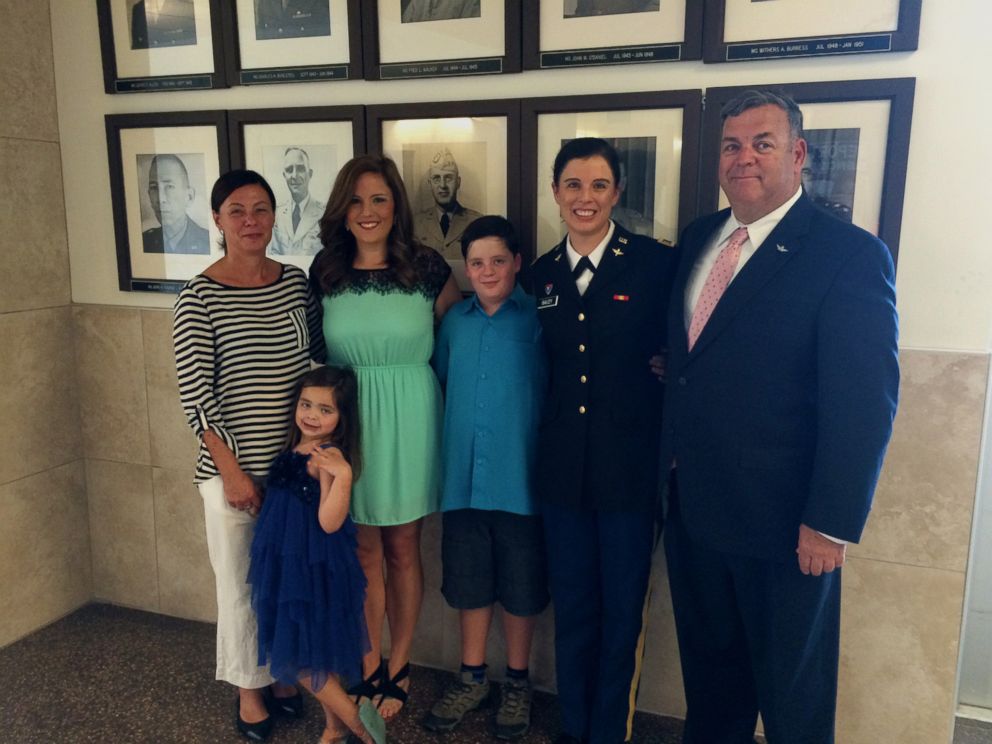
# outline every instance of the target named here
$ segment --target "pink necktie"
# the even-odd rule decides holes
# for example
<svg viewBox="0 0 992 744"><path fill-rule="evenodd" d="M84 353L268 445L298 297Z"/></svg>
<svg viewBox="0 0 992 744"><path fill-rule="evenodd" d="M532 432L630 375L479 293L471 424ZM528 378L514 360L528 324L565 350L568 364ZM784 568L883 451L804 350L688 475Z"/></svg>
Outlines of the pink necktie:
<svg viewBox="0 0 992 744"><path fill-rule="evenodd" d="M739 227L731 235L725 246L719 254L706 279L692 315L688 331L688 349L691 350L727 287L731 281L740 258L742 244L748 240L747 227Z"/></svg>

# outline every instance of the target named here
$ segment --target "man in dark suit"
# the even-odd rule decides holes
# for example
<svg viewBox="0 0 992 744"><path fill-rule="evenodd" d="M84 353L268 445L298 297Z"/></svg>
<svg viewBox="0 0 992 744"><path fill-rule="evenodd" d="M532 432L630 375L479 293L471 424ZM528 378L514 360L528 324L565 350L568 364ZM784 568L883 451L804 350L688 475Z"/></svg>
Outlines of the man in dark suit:
<svg viewBox="0 0 992 744"><path fill-rule="evenodd" d="M551 375L548 397L540 428L535 481L544 520L550 585L555 608L556 675L563 730L556 744L616 744L629 740L639 677L651 559L655 543L654 516L658 491L657 455L661 426L663 388L651 373L647 362L664 344L668 293L676 266L675 251L647 237L629 233L609 218L619 198L619 160L613 148L601 138L578 138L565 143L555 161L553 191L568 232L564 240L532 266L533 289L549 355Z"/></svg>
<svg viewBox="0 0 992 744"><path fill-rule="evenodd" d="M873 236L818 209L801 190L801 172L806 155L801 113L793 100L767 91L749 91L724 106L719 177L732 208L697 220L685 230L680 243L682 256L670 306L666 401L661 452L663 468L672 466L665 542L688 708L683 742L694 744L751 743L759 710L769 744L825 744L834 741L840 613L840 579L846 544L860 540L890 434L898 390L897 333L893 265L887 247Z"/></svg>
<svg viewBox="0 0 992 744"><path fill-rule="evenodd" d="M131 22L132 49L143 49L193 45L197 44L194 4L192 0L139 0L132 9Z"/></svg>
<svg viewBox="0 0 992 744"><path fill-rule="evenodd" d="M298 38L330 35L330 10L328 0L256 0L256 15L255 19L256 39L261 40L289 38Z"/></svg>

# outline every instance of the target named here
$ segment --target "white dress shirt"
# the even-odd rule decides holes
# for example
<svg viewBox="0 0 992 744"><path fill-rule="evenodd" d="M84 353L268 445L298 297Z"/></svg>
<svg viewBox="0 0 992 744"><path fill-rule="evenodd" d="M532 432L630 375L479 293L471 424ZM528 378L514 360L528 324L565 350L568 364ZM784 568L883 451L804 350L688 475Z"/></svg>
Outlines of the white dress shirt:
<svg viewBox="0 0 992 744"><path fill-rule="evenodd" d="M688 279L684 299L684 320L687 331L691 320L692 314L707 278L720 252L734 231L740 227L747 227L749 239L742 244L740 258L732 278L731 283L744 266L799 198L802 192L801 187L788 201L769 213L749 224L741 223L732 213L699 255Z"/></svg>
<svg viewBox="0 0 992 744"><path fill-rule="evenodd" d="M593 266L597 268L614 233L615 229L615 224L610 220L610 226L604 238L588 256L589 259ZM576 286L580 295L584 295L593 277L593 273L587 269L576 279ZM574 270L576 265L582 256L573 248L570 237L566 237L566 252L569 263L570 269Z"/></svg>

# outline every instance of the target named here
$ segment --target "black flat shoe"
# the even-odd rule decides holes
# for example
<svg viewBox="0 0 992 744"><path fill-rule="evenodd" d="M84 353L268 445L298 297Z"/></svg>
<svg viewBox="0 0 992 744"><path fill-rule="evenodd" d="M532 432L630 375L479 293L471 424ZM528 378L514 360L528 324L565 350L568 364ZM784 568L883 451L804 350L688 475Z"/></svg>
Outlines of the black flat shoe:
<svg viewBox="0 0 992 744"><path fill-rule="evenodd" d="M299 719L303 717L305 712L304 708L303 697L299 691L294 695L286 697L277 697L270 686L263 689L263 697L267 708L271 714Z"/></svg>
<svg viewBox="0 0 992 744"><path fill-rule="evenodd" d="M236 699L235 711L236 713L235 720L237 729L243 736L252 741L265 742L272 732L273 724L271 715L261 721L254 723L248 723L241 718L240 711L240 699Z"/></svg>

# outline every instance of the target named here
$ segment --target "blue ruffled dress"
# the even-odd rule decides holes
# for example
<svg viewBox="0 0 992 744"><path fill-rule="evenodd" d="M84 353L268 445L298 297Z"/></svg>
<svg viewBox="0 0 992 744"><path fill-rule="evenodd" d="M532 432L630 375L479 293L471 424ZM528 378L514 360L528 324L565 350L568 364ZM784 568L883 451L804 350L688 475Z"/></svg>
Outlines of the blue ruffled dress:
<svg viewBox="0 0 992 744"><path fill-rule="evenodd" d="M271 676L290 685L307 674L315 691L323 687L330 673L342 677L346 684L360 680L362 656L370 649L363 609L367 582L356 555L356 528L349 516L336 532L328 534L319 525L317 515L320 497L320 483L307 473L308 456L290 452L281 453L273 463L266 484L265 498L252 541L248 580L252 588L252 605L258 620L259 665L269 664Z"/></svg>

